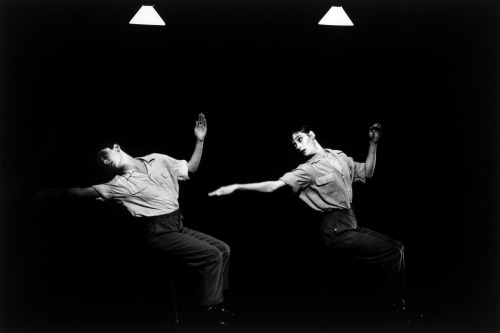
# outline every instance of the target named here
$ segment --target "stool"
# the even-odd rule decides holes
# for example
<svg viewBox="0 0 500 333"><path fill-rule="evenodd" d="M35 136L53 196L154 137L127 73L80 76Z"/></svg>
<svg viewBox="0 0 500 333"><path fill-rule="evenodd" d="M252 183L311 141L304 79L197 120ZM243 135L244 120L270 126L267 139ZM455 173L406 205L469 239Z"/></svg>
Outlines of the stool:
<svg viewBox="0 0 500 333"><path fill-rule="evenodd" d="M382 298L380 291L379 275L375 268L345 254L330 250L322 250L319 256L323 259L319 261L321 266L319 270L320 277L317 324L319 329L322 329L325 324L325 312L332 309L338 318L335 319L336 327L340 328L343 319L346 325L351 326L352 324L348 319L360 319L359 314L365 305ZM329 299L333 294L335 298L335 304L328 304Z"/></svg>
<svg viewBox="0 0 500 333"><path fill-rule="evenodd" d="M172 259L171 257L168 258L169 264L170 278L171 286L172 300L174 312L174 328L177 333L180 329L180 323L178 309L176 293L175 280L173 268Z"/></svg>
<svg viewBox="0 0 500 333"><path fill-rule="evenodd" d="M145 265L146 267L144 270L146 283L148 283L152 280L156 280L155 276L166 277L169 279L169 287L171 295L171 302L174 329L176 332L180 332L180 319L177 298L174 269L173 258L167 255L155 252L147 251L148 255L140 266ZM145 290L141 290L139 298L144 297ZM164 266L169 271L165 272ZM168 261L167 265L165 265L165 261ZM141 307L138 303L137 308ZM150 285L147 286L149 289Z"/></svg>

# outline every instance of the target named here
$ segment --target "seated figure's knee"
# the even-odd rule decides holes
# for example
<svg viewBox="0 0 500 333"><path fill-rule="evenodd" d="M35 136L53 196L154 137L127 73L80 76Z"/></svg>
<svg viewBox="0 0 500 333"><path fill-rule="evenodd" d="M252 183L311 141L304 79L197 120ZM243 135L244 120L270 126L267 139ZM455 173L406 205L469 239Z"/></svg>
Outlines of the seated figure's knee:
<svg viewBox="0 0 500 333"><path fill-rule="evenodd" d="M207 261L212 262L210 263L215 263L222 262L223 258L223 254L218 250L217 249L213 249L213 251L210 251L209 258L208 256Z"/></svg>
<svg viewBox="0 0 500 333"><path fill-rule="evenodd" d="M220 252L221 252L223 257L229 257L231 252L230 246L223 242L219 248Z"/></svg>
<svg viewBox="0 0 500 333"><path fill-rule="evenodd" d="M397 243L396 247L398 252L398 257L401 258L399 259L404 258L404 246L401 242L397 241Z"/></svg>

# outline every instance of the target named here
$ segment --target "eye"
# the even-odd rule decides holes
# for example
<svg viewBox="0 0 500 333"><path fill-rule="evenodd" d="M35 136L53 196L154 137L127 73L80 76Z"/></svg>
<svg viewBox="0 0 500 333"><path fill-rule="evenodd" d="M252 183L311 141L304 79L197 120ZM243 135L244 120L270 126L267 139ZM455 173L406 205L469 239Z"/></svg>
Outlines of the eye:
<svg viewBox="0 0 500 333"><path fill-rule="evenodd" d="M108 153L104 151L101 151L100 154L99 153L101 159L104 160L108 158Z"/></svg>

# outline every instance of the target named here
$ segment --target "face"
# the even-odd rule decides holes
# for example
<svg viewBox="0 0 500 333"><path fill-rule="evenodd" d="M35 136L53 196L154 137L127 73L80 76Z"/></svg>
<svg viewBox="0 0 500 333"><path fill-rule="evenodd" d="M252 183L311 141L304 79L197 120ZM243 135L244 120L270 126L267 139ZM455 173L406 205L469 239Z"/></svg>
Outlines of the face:
<svg viewBox="0 0 500 333"><path fill-rule="evenodd" d="M295 132L297 133L293 133L292 138L293 144L296 150L298 150L301 154L305 156L309 156L313 155L316 151L316 147L314 144L314 134L313 132L309 132L308 134L301 132Z"/></svg>
<svg viewBox="0 0 500 333"><path fill-rule="evenodd" d="M102 149L99 153L99 157L102 164L109 168L118 169L120 165L122 157L120 153L120 147L116 144L111 148L106 148Z"/></svg>

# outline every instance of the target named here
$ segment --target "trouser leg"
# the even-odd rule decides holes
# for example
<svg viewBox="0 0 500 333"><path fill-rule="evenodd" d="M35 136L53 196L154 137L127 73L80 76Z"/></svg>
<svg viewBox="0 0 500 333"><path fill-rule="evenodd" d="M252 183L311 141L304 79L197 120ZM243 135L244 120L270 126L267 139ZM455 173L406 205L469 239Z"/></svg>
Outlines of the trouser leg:
<svg viewBox="0 0 500 333"><path fill-rule="evenodd" d="M220 282L223 290L229 289L229 277L230 255L230 247L224 242L211 236L198 231L192 229L184 228L182 232L191 236L216 248L221 254L222 261L221 268L221 277Z"/></svg>
<svg viewBox="0 0 500 333"><path fill-rule="evenodd" d="M377 240L377 242L382 242L383 244L380 248L380 259L369 255L367 259L362 255L357 257L367 262L380 265L385 270L387 278L386 282L388 291L388 297L394 299L398 299L402 297L405 289L405 266L404 247L402 243L384 235L366 228L359 228L357 231L369 237ZM371 240L367 243L371 244Z"/></svg>
<svg viewBox="0 0 500 333"><path fill-rule="evenodd" d="M223 302L223 291L224 287L228 286L228 276L230 249L227 244L210 236L184 227L181 231L164 233L159 234L149 237L148 242L153 248L163 251L197 269L200 274L200 301L201 305L208 306Z"/></svg>
<svg viewBox="0 0 500 333"><path fill-rule="evenodd" d="M366 263L376 265L382 268L386 274L387 293L386 294L387 298L392 301L401 298L405 287L404 276L405 265L404 260L404 248L402 243L398 241L366 228L361 228L346 230L336 234L334 230L335 223L331 228L332 232L325 232L331 229L324 224L322 231L322 241L325 246L345 253L353 256Z"/></svg>

